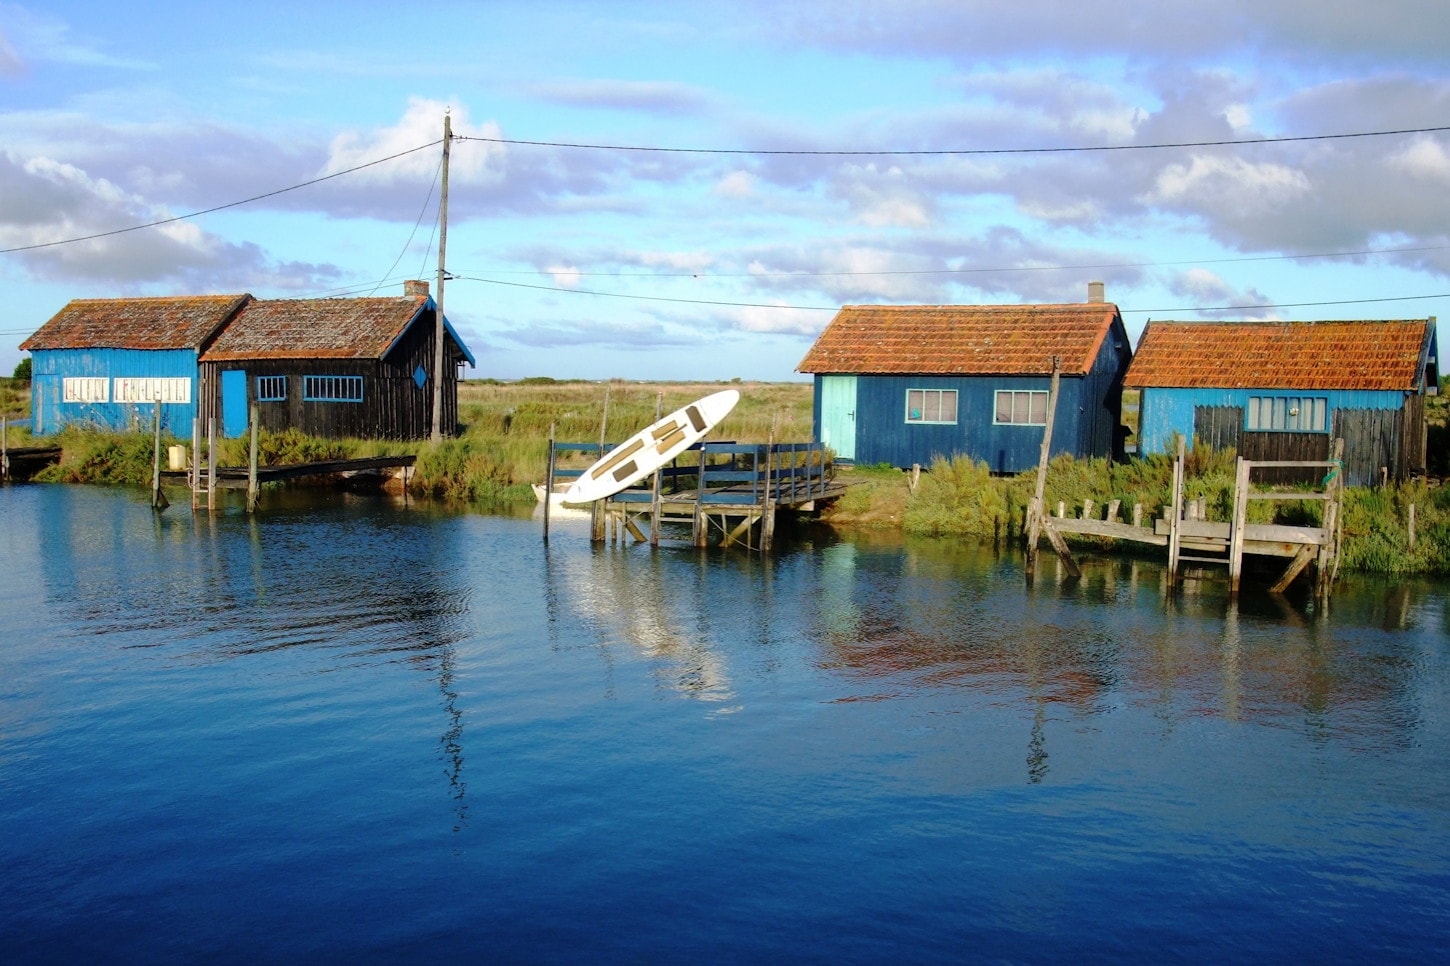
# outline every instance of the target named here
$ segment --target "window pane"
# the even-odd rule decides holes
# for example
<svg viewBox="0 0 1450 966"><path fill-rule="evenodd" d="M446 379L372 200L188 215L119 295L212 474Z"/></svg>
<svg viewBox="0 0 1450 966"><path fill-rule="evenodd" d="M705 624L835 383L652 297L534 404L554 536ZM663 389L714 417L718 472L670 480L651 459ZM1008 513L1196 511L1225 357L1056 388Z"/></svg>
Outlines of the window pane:
<svg viewBox="0 0 1450 966"><path fill-rule="evenodd" d="M1033 392L1030 397L1031 423L1035 425L1045 425L1046 421L1047 402L1048 394L1044 392Z"/></svg>
<svg viewBox="0 0 1450 966"><path fill-rule="evenodd" d="M1309 401L1313 408L1313 413L1308 428L1315 431L1325 431L1327 427L1326 418L1326 412L1327 400L1324 398L1316 398Z"/></svg>
<svg viewBox="0 0 1450 966"><path fill-rule="evenodd" d="M940 421L941 394L939 390L933 390L926 393L924 410L926 420L935 422Z"/></svg>
<svg viewBox="0 0 1450 966"><path fill-rule="evenodd" d="M941 392L941 419L945 422L950 422L955 423L957 420L957 391L953 390Z"/></svg>
<svg viewBox="0 0 1450 966"><path fill-rule="evenodd" d="M1028 421L1029 413L1029 394L1025 392L1013 392L1013 407L1012 422L1016 424L1024 424Z"/></svg>
<svg viewBox="0 0 1450 966"><path fill-rule="evenodd" d="M919 421L923 419L923 392L920 390L908 390L907 397L907 417L908 421Z"/></svg>
<svg viewBox="0 0 1450 966"><path fill-rule="evenodd" d="M998 423L1010 423L1011 419L1011 393L1007 391L996 391L996 408L995 421Z"/></svg>

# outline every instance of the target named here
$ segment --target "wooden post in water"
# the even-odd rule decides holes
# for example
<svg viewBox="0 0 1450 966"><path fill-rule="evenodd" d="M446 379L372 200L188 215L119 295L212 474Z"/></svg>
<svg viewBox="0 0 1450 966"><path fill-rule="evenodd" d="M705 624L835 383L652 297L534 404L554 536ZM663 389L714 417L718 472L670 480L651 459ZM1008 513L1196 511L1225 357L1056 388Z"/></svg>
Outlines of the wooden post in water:
<svg viewBox="0 0 1450 966"><path fill-rule="evenodd" d="M246 503L246 512L250 514L256 511L259 499L258 471L259 455L259 405L254 401L249 406L250 439L248 485Z"/></svg>
<svg viewBox="0 0 1450 966"><path fill-rule="evenodd" d="M556 424L551 422L549 434L544 500L543 501L543 540L547 545L549 538L550 514L553 495L556 458Z"/></svg>
<svg viewBox="0 0 1450 966"><path fill-rule="evenodd" d="M1239 455L1236 462L1236 472L1234 492L1233 515L1230 525L1228 551L1228 561L1230 588L1230 596L1236 596L1239 591L1242 574L1242 561L1244 550L1244 533L1247 522L1247 507L1249 500L1250 481L1252 464Z"/></svg>
<svg viewBox="0 0 1450 966"><path fill-rule="evenodd" d="M217 427L215 416L208 419L208 455L207 492L207 508L209 512L215 510L216 480L217 457L216 436Z"/></svg>
<svg viewBox="0 0 1450 966"><path fill-rule="evenodd" d="M650 516L650 534L649 541L652 547L658 547L662 510L662 468L657 467L652 477L652 492ZM663 389L657 393L657 403L655 417L656 423L663 417Z"/></svg>
<svg viewBox="0 0 1450 966"><path fill-rule="evenodd" d="M694 503L692 519L692 541L695 547L702 548L707 546L708 519L703 512L703 499L705 492L705 476L707 465L707 448L702 438L699 453L699 465L696 490L696 498Z"/></svg>
<svg viewBox="0 0 1450 966"><path fill-rule="evenodd" d="M198 494L200 482L200 448L201 418L199 414L193 421L193 430L190 463L187 470L188 485L191 491L191 500L193 512L198 509Z"/></svg>
<svg viewBox="0 0 1450 966"><path fill-rule="evenodd" d="M161 490L160 481L161 426L162 402L159 397L155 400L154 423L153 461L152 484L152 494L151 504L154 510L164 510L169 504Z"/></svg>
<svg viewBox="0 0 1450 966"><path fill-rule="evenodd" d="M1182 502L1184 480L1185 442L1181 436L1178 440L1176 457L1173 470L1169 526L1169 540L1168 547L1169 557L1168 576L1170 588L1178 583L1181 543Z"/></svg>
<svg viewBox="0 0 1450 966"><path fill-rule="evenodd" d="M1407 508L1407 550L1413 552L1416 545L1416 504L1410 503Z"/></svg>
<svg viewBox="0 0 1450 966"><path fill-rule="evenodd" d="M765 488L762 501L763 516L761 526L761 554L769 553L773 539L776 509L775 490L772 479L775 463L773 458L774 452L774 433L772 429L766 449L764 484Z"/></svg>
<svg viewBox="0 0 1450 966"><path fill-rule="evenodd" d="M607 500L598 500L591 504L591 542L602 543L606 538L606 516ZM606 382L606 390L603 405L599 443L599 457L603 457L605 453L607 423L610 394L610 384Z"/></svg>
<svg viewBox="0 0 1450 966"><path fill-rule="evenodd" d="M1028 535L1025 571L1029 582L1035 575L1039 540L1041 533L1044 505L1045 483L1050 451L1051 437L1060 379L1060 357L1053 355L1048 405L1041 447L1034 495L1028 509Z"/></svg>

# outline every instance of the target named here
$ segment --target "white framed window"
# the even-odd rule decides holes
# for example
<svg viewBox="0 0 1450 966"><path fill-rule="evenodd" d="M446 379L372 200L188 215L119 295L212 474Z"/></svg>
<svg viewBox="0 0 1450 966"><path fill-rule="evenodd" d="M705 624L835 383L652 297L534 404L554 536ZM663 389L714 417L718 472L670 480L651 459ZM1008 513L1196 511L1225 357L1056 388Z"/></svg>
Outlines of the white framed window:
<svg viewBox="0 0 1450 966"><path fill-rule="evenodd" d="M957 422L957 391L938 389L907 389L905 420L909 423L939 423L953 424Z"/></svg>
<svg viewBox="0 0 1450 966"><path fill-rule="evenodd" d="M63 379L62 398L63 403L109 403L109 380L104 377L66 377Z"/></svg>
<svg viewBox="0 0 1450 966"><path fill-rule="evenodd" d="M1247 404L1245 427L1247 431L1328 432L1327 411L1327 397L1291 396L1250 396Z"/></svg>
<svg viewBox="0 0 1450 966"><path fill-rule="evenodd" d="M363 402L363 377L355 375L324 376L320 375L308 375L303 377L303 401L344 402Z"/></svg>
<svg viewBox="0 0 1450 966"><path fill-rule="evenodd" d="M191 400L191 380L184 377L118 377L113 380L113 400L118 403L153 403L158 400L168 404L188 404Z"/></svg>
<svg viewBox="0 0 1450 966"><path fill-rule="evenodd" d="M995 396L994 424L1003 425L1022 425L1045 426L1047 414L1048 392L1035 390L997 390Z"/></svg>

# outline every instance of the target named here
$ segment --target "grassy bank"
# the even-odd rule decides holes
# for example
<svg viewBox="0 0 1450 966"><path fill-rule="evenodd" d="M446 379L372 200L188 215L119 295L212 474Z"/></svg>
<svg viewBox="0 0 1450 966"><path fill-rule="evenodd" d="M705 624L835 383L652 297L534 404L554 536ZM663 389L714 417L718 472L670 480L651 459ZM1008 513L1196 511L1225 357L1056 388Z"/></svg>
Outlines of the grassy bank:
<svg viewBox="0 0 1450 966"><path fill-rule="evenodd" d="M418 458L413 486L420 493L481 504L534 500L529 484L544 479L550 427L560 442L598 442L602 420L608 441L618 442L652 422L658 409L669 411L728 385L742 390L742 401L710 437L750 443L811 438L811 388L808 384L600 383L536 379L507 384L488 381L466 382L459 393L463 433L441 444L315 439L294 432L260 434L261 461L268 464L415 452ZM1005 538L1019 534L1034 480L1033 474L993 478L984 465L960 458L936 461L912 486L912 475L892 467L843 468L839 476L853 484L845 496L823 514L826 522L839 527L882 527L929 535ZM1450 488L1419 481L1376 489L1351 489L1345 494L1345 569L1391 574L1450 574ZM1170 502L1171 461L1160 454L1122 464L1060 457L1052 462L1048 479L1047 504L1120 501L1125 519L1136 502L1152 517ZM42 480L144 485L150 481L151 437L71 429L52 438L66 450L62 463L43 472ZM1204 499L1211 518L1226 519L1232 504L1234 455L1197 449L1190 456L1187 497ZM1318 523L1319 503L1256 501L1250 506L1254 522ZM1447 429L1443 397L1431 407L1432 468L1445 458ZM225 465L245 465L247 440L223 441L218 460ZM13 429L9 445L26 445L29 435ZM1412 548L1408 523L1411 504L1415 507L1416 530Z"/></svg>

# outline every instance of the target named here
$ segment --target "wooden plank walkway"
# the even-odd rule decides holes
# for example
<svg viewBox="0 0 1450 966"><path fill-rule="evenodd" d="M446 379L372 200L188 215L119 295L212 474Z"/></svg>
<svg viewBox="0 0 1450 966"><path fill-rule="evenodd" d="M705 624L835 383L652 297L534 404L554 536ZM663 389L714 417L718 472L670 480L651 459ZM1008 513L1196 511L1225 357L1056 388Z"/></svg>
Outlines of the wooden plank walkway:
<svg viewBox="0 0 1450 966"><path fill-rule="evenodd" d="M410 468L416 463L416 455L402 455L330 460L274 465L259 465L256 469L256 480L260 483L307 477L338 475L354 476L386 470ZM229 488L245 488L249 485L251 470L248 466L219 467L215 469L217 485ZM183 483L191 478L191 470L171 471L162 471L162 479ZM200 486L205 487L206 468L202 468Z"/></svg>
<svg viewBox="0 0 1450 966"><path fill-rule="evenodd" d="M1184 450L1181 442L1174 468L1171 504L1164 508L1164 516L1144 525L1141 507L1134 507L1134 523L1117 522L1118 502L1109 503L1104 520L1095 518L1094 503L1085 503L1081 517L1067 517L1060 506L1056 515L1043 516L1038 525L1051 537L1066 534L1100 537L1162 547L1168 549L1170 581L1176 584L1183 562L1227 566L1232 595L1239 593L1245 555L1289 558L1289 564L1269 591L1280 594L1312 563L1316 565L1316 595L1327 597L1337 570L1340 538L1340 504L1343 489L1339 458L1343 441L1334 440L1334 458L1326 461L1255 461L1238 459L1231 521L1206 521L1200 504L1184 500ZM1285 501L1321 501L1324 505L1321 526L1249 523L1247 509L1252 500ZM1254 470L1287 468L1327 470L1321 491L1254 491L1251 481Z"/></svg>
<svg viewBox="0 0 1450 966"><path fill-rule="evenodd" d="M664 524L689 524L691 543L704 547L716 534L722 547L739 543L764 552L770 549L778 510L805 512L815 509L817 501L832 500L846 493L846 486L831 479L825 448L821 443L740 444L732 441L696 443L669 467L658 472L647 487L630 488L596 503L591 538L602 543L608 528L617 540L625 532L637 541L658 545ZM600 452L597 444L555 443L550 458L551 482L577 476L585 470L556 469L556 452Z"/></svg>
<svg viewBox="0 0 1450 966"><path fill-rule="evenodd" d="M62 447L6 447L0 455L0 479L9 480L27 480L42 468L59 462L62 455Z"/></svg>

